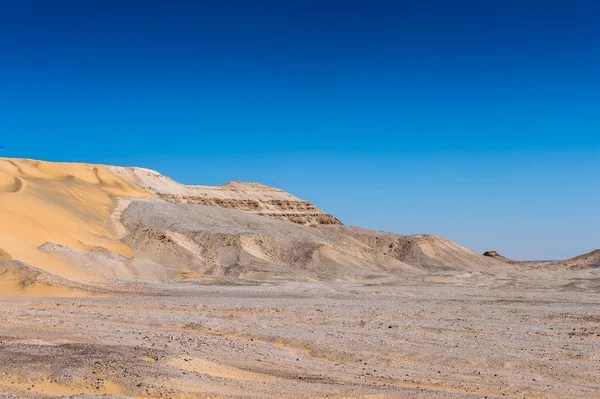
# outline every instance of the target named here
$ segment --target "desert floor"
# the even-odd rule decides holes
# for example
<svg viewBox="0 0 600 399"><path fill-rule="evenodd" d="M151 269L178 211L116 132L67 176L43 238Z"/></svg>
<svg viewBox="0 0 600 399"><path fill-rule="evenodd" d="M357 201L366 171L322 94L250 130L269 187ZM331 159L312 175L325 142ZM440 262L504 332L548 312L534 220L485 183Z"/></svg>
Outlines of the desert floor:
<svg viewBox="0 0 600 399"><path fill-rule="evenodd" d="M340 284L267 284L252 286L180 284L127 287L117 287L114 294L78 298L0 297L0 397L91 397L176 398L516 398L600 398L600 272L533 270L500 276L472 275L435 275L396 281L359 282Z"/></svg>

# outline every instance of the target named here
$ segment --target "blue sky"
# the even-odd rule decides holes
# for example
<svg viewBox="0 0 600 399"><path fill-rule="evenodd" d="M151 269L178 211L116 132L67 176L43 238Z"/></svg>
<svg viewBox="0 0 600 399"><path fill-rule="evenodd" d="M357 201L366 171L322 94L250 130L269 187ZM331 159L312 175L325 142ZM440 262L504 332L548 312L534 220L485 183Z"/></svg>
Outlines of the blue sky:
<svg viewBox="0 0 600 399"><path fill-rule="evenodd" d="M220 184L233 179L255 181L277 186L316 203L348 224L406 234L427 233L439 234L479 251L495 249L508 256L524 259L556 259L570 257L600 247L600 40L600 3L591 1L386 1L189 2L173 1L38 1L1 2L0 7L0 142L3 156L152 167L185 183Z"/></svg>

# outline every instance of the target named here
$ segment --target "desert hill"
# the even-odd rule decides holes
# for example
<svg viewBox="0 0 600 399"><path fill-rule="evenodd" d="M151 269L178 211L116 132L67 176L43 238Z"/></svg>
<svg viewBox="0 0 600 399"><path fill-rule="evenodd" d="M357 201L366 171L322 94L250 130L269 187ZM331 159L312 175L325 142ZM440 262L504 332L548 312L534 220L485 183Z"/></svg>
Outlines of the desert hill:
<svg viewBox="0 0 600 399"><path fill-rule="evenodd" d="M131 280L150 281L175 281L211 278L257 280L331 281L458 271L485 271L507 267L504 263L481 255L443 238L429 235L406 236L343 226L335 217L320 210L310 203L278 189L255 183L232 182L218 187L184 185L156 172L145 169L83 164L53 163L21 159L0 159L0 260L14 260L45 273L77 281Z"/></svg>
<svg viewBox="0 0 600 399"><path fill-rule="evenodd" d="M600 249L562 261L520 261L507 258L503 256L496 251L486 251L483 255L489 258L514 265L549 269L547 268L560 269L558 268L567 269L579 269L596 268L600 267Z"/></svg>
<svg viewBox="0 0 600 399"><path fill-rule="evenodd" d="M483 270L500 266L496 261L489 260L474 252L442 238L428 235L404 236L344 226L320 225L309 227L283 221L269 219L240 211L190 204L177 205L159 201L134 201L123 215L123 220L131 233L123 239L135 252L138 258L173 267L179 267L183 273L199 273L208 275L240 277L250 279L270 279L275 278L328 280L346 278L364 278L394 274L416 274L433 271L452 270ZM193 270L187 270L191 264L195 265Z"/></svg>
<svg viewBox="0 0 600 399"><path fill-rule="evenodd" d="M549 263L547 267L559 267L571 269L598 268L600 268L600 249L598 249L588 253L572 258L562 261Z"/></svg>

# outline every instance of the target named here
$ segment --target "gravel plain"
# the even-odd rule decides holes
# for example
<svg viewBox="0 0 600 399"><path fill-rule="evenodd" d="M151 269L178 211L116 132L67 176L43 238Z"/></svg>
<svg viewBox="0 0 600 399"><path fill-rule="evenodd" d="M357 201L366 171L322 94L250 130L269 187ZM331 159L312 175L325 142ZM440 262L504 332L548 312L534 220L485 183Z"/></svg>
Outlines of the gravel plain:
<svg viewBox="0 0 600 399"><path fill-rule="evenodd" d="M9 397L47 397L108 398L115 397L146 398L594 398L600 397L600 300L596 272L531 270L501 277L488 275L463 276L435 275L385 281L347 284L291 283L242 286L183 284L150 284L135 288L136 294L106 294L81 298L0 298L0 393Z"/></svg>

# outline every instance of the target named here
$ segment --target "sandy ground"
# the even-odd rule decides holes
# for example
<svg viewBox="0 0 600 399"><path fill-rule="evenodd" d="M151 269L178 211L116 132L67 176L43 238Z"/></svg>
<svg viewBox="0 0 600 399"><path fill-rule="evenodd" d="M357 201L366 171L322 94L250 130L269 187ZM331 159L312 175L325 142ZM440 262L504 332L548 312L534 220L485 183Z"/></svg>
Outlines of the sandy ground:
<svg viewBox="0 0 600 399"><path fill-rule="evenodd" d="M547 271L534 270L501 276L422 276L378 283L332 284L287 283L278 285L232 286L185 284L136 286L137 294L114 294L81 298L0 298L0 394L22 397L60 397L86 394L90 398L105 394L137 398L477 398L600 398L600 277L596 272Z"/></svg>

